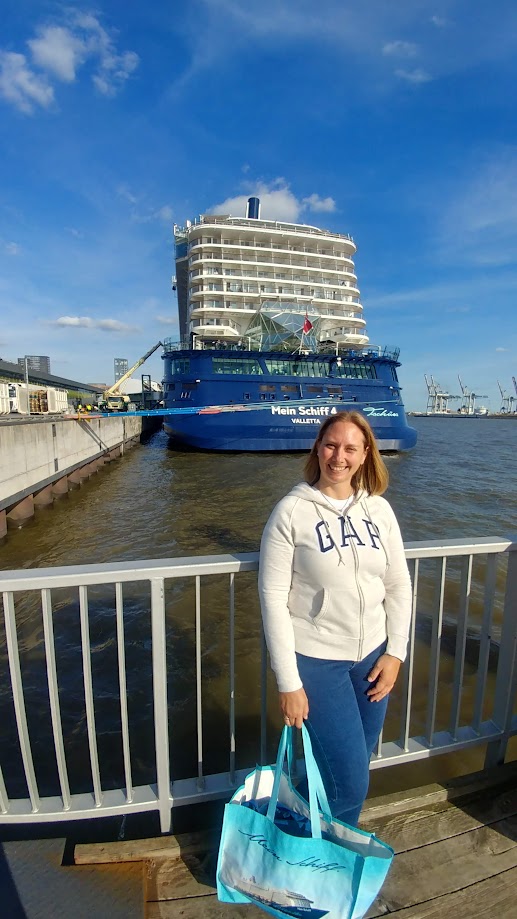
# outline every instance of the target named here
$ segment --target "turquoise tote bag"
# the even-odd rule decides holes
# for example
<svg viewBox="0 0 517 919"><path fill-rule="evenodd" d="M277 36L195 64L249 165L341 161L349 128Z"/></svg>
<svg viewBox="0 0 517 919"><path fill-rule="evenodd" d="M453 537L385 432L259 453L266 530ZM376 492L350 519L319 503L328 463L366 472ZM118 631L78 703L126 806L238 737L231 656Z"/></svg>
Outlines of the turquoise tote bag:
<svg viewBox="0 0 517 919"><path fill-rule="evenodd" d="M281 735L275 767L258 767L250 773L225 808L217 869L217 893L220 901L231 903L253 903L275 916L314 919L361 919L381 889L393 857L393 850L373 835L349 826L332 818L322 780L313 755L309 734L304 725L302 734L309 790L309 804L294 789L291 778L293 728L285 727ZM288 775L282 768L287 753Z"/></svg>

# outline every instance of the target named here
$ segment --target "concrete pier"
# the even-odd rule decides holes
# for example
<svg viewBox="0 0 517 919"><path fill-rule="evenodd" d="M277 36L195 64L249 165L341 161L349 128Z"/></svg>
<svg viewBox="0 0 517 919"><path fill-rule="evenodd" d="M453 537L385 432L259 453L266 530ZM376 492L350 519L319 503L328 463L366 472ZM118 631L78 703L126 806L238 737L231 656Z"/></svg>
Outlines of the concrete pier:
<svg viewBox="0 0 517 919"><path fill-rule="evenodd" d="M38 418L3 420L0 426L0 538L6 536L9 527L22 527L34 514L35 508L46 506L96 473L105 464L123 456L125 451L139 442L142 431L142 417L126 417L75 416L73 417L48 419Z"/></svg>

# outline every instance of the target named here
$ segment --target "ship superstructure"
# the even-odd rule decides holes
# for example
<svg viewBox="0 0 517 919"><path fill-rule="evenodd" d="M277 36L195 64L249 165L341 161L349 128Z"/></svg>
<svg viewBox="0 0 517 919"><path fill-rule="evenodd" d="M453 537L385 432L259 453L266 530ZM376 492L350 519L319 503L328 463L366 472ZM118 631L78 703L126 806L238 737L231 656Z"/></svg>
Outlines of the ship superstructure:
<svg viewBox="0 0 517 919"><path fill-rule="evenodd" d="M307 316L307 330L303 344L310 351L327 343L337 350L362 347L369 343L353 260L356 248L352 237L306 225L259 219L259 199L250 198L245 218L205 215L174 230L176 247L176 277L181 339L192 347L213 347L213 343L244 344L248 350L263 350L282 342L289 349L293 332L298 333Z"/></svg>

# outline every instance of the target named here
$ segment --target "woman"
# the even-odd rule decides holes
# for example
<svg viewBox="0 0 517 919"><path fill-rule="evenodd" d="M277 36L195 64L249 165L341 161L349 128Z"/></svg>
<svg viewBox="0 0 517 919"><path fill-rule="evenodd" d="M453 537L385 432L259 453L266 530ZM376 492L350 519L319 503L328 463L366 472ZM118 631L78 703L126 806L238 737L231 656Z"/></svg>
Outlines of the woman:
<svg viewBox="0 0 517 919"><path fill-rule="evenodd" d="M389 696L406 653L411 610L411 584L398 523L389 504L381 495L388 485L388 475L369 423L358 411L330 415L322 425L305 466L305 482L296 486L273 510L262 536L259 572L259 591L266 639L278 686L280 707L286 724L300 728L305 719L334 817L355 826L368 791L369 761L383 725ZM298 789L306 796L306 784Z"/></svg>

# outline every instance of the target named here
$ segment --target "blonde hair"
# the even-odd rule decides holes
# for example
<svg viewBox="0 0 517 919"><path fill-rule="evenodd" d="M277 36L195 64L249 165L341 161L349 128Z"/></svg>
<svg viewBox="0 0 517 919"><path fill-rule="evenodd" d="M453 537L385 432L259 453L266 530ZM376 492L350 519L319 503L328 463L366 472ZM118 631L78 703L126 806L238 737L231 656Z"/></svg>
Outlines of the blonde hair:
<svg viewBox="0 0 517 919"><path fill-rule="evenodd" d="M354 424L360 430L363 435L366 451L366 457L364 463L352 478L351 483L355 493L362 488L370 495L380 495L388 488L389 476L388 471L381 456L371 426L363 414L353 410L340 412L327 418L320 427L317 437L307 458L304 465L304 479L309 485L314 486L320 478L320 471L318 455L318 450L325 434L332 425L341 422Z"/></svg>

